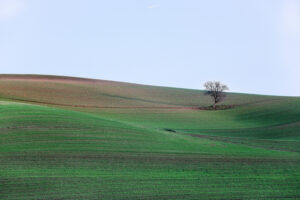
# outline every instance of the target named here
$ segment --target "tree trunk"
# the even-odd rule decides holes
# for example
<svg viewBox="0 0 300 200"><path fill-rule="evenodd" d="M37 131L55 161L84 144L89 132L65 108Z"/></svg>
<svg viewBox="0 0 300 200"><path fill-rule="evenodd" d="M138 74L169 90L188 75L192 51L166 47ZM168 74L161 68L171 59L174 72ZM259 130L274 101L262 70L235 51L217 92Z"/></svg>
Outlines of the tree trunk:
<svg viewBox="0 0 300 200"><path fill-rule="evenodd" d="M213 104L213 109L216 109L216 103Z"/></svg>

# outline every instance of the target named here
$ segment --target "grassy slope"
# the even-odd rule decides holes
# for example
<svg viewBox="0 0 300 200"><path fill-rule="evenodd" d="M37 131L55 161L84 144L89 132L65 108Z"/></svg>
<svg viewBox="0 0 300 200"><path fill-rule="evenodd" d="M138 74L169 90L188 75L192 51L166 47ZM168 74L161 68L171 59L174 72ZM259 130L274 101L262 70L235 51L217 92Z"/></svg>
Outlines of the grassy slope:
<svg viewBox="0 0 300 200"><path fill-rule="evenodd" d="M203 99L199 91L168 88L162 88L110 82L82 80L47 77L47 81L38 80L37 77L15 77L1 76L0 81L0 97L18 99L24 101L40 101L51 103L50 107L4 100L0 104L0 199L229 199L300 198L299 186L300 182L299 126L300 114L299 98L268 97L251 95L230 95L226 104L244 104L233 109L220 111L203 111L187 109L163 109L157 107L195 106L198 100L202 106L209 102ZM126 107L148 106L150 108L120 109L122 108L104 109L96 108L105 106ZM175 129L177 133L165 132L164 128ZM52 104L69 104L61 109ZM75 105L84 105L90 107L72 107ZM190 133L201 137L190 137ZM274 147L284 151L273 151ZM89 96L82 96L85 91ZM104 92L107 99L102 98ZM47 92L42 92L47 88Z"/></svg>
<svg viewBox="0 0 300 200"><path fill-rule="evenodd" d="M216 111L182 110L140 109L138 110L124 109L122 111L110 109L97 110L101 115L133 123L142 125L146 127L163 130L164 129L173 129L178 133L191 135L199 137L205 137L211 139L244 144L266 148L300 152L300 98L282 98L284 99L273 101L263 102L242 106L227 110Z"/></svg>

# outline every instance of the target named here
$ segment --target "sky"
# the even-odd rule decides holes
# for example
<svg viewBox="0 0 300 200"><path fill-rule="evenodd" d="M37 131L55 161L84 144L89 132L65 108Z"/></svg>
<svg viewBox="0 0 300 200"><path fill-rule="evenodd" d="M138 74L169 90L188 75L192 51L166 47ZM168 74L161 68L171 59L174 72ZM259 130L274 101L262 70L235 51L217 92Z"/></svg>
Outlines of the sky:
<svg viewBox="0 0 300 200"><path fill-rule="evenodd" d="M203 83L209 80L221 81L229 86L231 92L237 92L276 95L300 96L300 0L156 0L15 0L0 0L0 74L41 74L62 75L120 81L162 86L166 86L197 89L203 89Z"/></svg>

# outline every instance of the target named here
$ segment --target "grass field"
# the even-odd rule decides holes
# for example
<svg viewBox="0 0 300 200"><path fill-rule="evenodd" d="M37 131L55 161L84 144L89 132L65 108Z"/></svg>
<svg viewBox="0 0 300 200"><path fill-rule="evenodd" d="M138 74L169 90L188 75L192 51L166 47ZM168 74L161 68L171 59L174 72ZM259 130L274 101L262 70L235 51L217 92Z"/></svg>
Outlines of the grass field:
<svg viewBox="0 0 300 200"><path fill-rule="evenodd" d="M0 75L0 200L35 199L191 199L300 199L300 98L241 94L229 94L223 104L235 106L230 109L213 111L196 109L210 104L210 99L204 96L202 91L139 85L134 84L65 77L22 75Z"/></svg>

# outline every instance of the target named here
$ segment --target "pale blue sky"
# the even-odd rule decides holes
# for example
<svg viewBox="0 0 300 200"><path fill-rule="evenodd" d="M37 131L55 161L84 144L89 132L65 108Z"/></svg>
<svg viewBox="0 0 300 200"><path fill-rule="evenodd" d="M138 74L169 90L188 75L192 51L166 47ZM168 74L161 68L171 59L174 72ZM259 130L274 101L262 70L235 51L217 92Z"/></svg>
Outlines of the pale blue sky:
<svg viewBox="0 0 300 200"><path fill-rule="evenodd" d="M228 84L232 92L237 92L300 96L300 0L138 0L15 0L0 0L0 73L43 74L64 75L140 83L154 85L201 89L204 82L208 80L219 80Z"/></svg>

